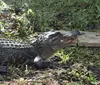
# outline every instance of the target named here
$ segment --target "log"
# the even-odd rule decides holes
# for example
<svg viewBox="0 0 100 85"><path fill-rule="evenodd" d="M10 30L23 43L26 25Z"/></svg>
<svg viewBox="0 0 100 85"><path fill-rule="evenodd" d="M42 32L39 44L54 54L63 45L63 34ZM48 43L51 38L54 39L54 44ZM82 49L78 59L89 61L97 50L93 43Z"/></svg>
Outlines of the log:
<svg viewBox="0 0 100 85"><path fill-rule="evenodd" d="M80 31L81 35L80 34L77 38L77 46L82 47L93 47L100 48L100 33L96 32L92 32Z"/></svg>

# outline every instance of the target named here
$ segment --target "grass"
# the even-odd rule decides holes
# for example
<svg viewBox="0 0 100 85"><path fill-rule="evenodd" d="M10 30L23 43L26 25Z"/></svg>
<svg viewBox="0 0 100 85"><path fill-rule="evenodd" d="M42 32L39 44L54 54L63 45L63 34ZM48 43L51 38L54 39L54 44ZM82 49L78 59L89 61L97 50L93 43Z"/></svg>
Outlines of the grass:
<svg viewBox="0 0 100 85"><path fill-rule="evenodd" d="M74 29L92 31L100 31L99 29L100 25L100 6L99 0L94 1L94 0L51 0L18 0L13 1L11 0L11 2L9 4L13 3L11 7L12 7L11 16L7 17L2 17L4 16L2 14L0 18L4 18L0 20L0 27L1 31L3 30L7 30L2 33L4 33L6 37L8 37L13 38L11 37L18 38L18 37L23 38L23 36L26 40L26 36L32 34L37 31L39 32L46 31L53 29L57 30L59 29L70 30ZM100 66L100 49L98 48L85 48L74 47L70 48L66 48L56 53L57 56L61 56L61 59L60 64L64 63L64 65L68 63L72 63L72 65L67 69L65 70L68 72L59 72L59 69L54 72L47 69L45 73L44 74L46 74L46 72L50 73L55 76L54 80L55 78L58 82L61 77L61 79L63 78L72 83L66 84L70 85L73 84L73 80L71 79L77 79L81 81L82 82L76 83L74 84L77 85L82 85L82 83L84 83L88 85L88 83L95 83L97 80L95 76L90 73L91 74L86 74L89 73L88 66ZM18 68L10 66L12 67L9 70L10 77L8 78L15 78L26 77L25 72ZM34 70L32 70L31 75L37 76L35 74L43 74L43 72L42 73L40 72L38 73ZM16 16L13 20L12 16L14 12ZM18 10L22 11L20 12L17 14L16 15L17 10ZM30 74L30 69L26 68L29 72ZM9 22L5 22L8 20L9 18ZM24 1L26 5L22 5L24 4ZM11 27L10 24L13 24ZM23 83L25 80L22 81L22 82ZM9 29L9 30L7 29L8 27ZM35 84L37 85L39 83ZM36 73L34 74L35 71ZM23 11L24 9L24 13Z"/></svg>

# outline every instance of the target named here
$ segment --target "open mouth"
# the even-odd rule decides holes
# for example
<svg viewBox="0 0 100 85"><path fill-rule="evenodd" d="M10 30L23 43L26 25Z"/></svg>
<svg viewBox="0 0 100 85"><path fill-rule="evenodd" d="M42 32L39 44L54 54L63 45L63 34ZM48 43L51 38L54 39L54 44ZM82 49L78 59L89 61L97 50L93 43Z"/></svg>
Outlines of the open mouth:
<svg viewBox="0 0 100 85"><path fill-rule="evenodd" d="M62 43L67 44L72 44L76 43L77 38L75 37L67 37L63 38L63 40L61 40Z"/></svg>

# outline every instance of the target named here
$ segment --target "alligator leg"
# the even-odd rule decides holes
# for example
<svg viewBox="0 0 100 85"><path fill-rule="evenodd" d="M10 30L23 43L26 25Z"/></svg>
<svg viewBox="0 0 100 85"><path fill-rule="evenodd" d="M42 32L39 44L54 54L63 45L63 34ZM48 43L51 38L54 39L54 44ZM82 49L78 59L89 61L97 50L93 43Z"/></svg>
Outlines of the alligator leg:
<svg viewBox="0 0 100 85"><path fill-rule="evenodd" d="M35 56L34 62L35 68L38 69L42 69L51 68L55 68L55 66L52 62L48 61L42 59L41 57L37 56L36 58Z"/></svg>

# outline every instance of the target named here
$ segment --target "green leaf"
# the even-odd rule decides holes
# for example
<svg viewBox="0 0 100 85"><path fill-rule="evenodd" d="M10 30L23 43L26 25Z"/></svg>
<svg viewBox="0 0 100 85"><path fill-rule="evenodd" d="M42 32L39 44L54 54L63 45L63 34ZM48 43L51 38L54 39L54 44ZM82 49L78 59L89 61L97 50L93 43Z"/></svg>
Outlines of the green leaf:
<svg viewBox="0 0 100 85"><path fill-rule="evenodd" d="M100 0L97 0L96 5L98 11L100 12Z"/></svg>

